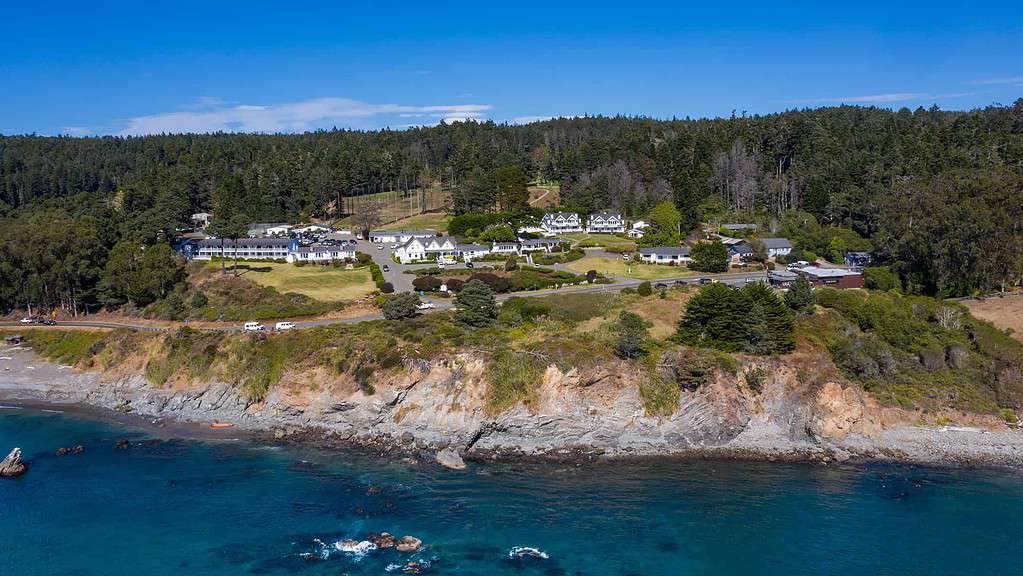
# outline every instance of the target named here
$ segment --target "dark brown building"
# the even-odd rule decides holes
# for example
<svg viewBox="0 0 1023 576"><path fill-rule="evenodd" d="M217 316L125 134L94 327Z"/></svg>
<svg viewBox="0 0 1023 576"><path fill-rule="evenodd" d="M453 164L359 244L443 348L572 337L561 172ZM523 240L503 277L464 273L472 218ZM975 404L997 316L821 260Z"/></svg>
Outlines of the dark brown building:
<svg viewBox="0 0 1023 576"><path fill-rule="evenodd" d="M807 277L810 282L816 286L824 286L842 289L855 288L864 288L864 279L861 272L843 268L822 268L814 266L799 269L794 270L794 271Z"/></svg>

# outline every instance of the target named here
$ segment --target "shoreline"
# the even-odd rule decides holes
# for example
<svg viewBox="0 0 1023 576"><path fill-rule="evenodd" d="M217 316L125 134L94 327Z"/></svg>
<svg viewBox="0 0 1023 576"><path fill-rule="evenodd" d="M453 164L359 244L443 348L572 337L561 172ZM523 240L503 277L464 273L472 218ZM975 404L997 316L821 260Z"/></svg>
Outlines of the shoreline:
<svg viewBox="0 0 1023 576"><path fill-rule="evenodd" d="M231 389L214 383L202 390L170 390L153 388L137 375L104 382L96 372L80 372L42 360L24 346L11 355L12 348L0 348L4 360L0 362L0 404L40 410L59 410L165 435L203 440L244 440L279 446L297 445L330 450L351 450L392 458L413 457L432 461L437 452L452 447L468 462L516 461L577 463L655 459L802 462L814 464L892 462L933 467L983 467L1023 469L1023 432L962 428L937 429L903 425L885 429L874 437L853 434L840 438L824 438L778 429L777 423L751 417L736 434L715 443L676 436L686 422L643 421L639 430L618 431L620 437L607 437L617 430L595 429L603 424L583 421L586 411L555 419L516 408L484 424L463 423L460 428L446 430L415 422L394 422L387 407L411 391L398 389L393 400L374 399L384 410L366 414L366 406L349 407L347 402L337 402L340 411L315 418L279 400L255 411ZM213 421L234 423L231 428L211 428Z"/></svg>

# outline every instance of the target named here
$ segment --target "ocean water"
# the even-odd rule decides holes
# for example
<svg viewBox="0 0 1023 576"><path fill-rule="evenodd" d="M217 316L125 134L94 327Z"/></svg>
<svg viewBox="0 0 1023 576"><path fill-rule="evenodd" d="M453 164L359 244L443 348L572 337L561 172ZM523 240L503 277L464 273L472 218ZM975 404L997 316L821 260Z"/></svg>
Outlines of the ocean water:
<svg viewBox="0 0 1023 576"><path fill-rule="evenodd" d="M0 566L5 576L90 575L401 574L409 561L416 561L424 574L481 575L918 575L1023 574L1020 522L1023 517L1023 475L1014 471L933 469L891 465L819 466L760 463L664 461L576 466L504 464L472 465L465 471L447 471L427 462L419 465L367 456L290 447L274 448L244 441L160 439L156 432L69 414L0 409L0 452L19 445L33 465L27 476L0 481ZM363 554L338 550L334 543L380 531L418 536L427 546L413 556L382 549ZM508 558L514 547L533 547L548 557ZM85 445L84 455L57 457L58 446ZM114 449L120 437L133 441L129 450Z"/></svg>

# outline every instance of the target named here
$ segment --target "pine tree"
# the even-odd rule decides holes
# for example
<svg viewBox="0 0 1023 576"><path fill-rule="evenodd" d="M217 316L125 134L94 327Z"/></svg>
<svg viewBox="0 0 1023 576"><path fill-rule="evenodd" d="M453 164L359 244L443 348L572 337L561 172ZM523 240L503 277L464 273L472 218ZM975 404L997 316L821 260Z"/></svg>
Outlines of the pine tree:
<svg viewBox="0 0 1023 576"><path fill-rule="evenodd" d="M810 282L801 274L790 284L784 298L786 305L791 309L799 313L805 314L812 313L815 302L814 296Z"/></svg>
<svg viewBox="0 0 1023 576"><path fill-rule="evenodd" d="M497 306L494 291L485 283L478 279L467 282L455 297L456 312L455 317L458 322L471 326L478 327L489 325L497 316Z"/></svg>
<svg viewBox="0 0 1023 576"><path fill-rule="evenodd" d="M616 329L617 337L614 346L616 355L626 359L635 358L644 354L646 350L648 331L648 324L642 317L627 311L622 311L619 316L618 325Z"/></svg>

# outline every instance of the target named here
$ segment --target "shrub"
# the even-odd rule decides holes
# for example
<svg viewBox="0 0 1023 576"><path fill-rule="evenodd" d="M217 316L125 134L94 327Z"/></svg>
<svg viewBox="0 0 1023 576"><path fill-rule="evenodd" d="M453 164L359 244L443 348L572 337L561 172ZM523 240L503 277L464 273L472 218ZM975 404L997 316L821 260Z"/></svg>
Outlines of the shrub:
<svg viewBox="0 0 1023 576"><path fill-rule="evenodd" d="M389 320L399 320L415 317L418 311L418 307L421 303L419 296L413 292L404 292L406 293L397 294L387 300L382 307L384 317Z"/></svg>
<svg viewBox="0 0 1023 576"><path fill-rule="evenodd" d="M497 306L494 291L485 283L478 279L468 281L458 294L455 300L456 312L455 316L457 321L468 326L481 327L490 324L497 316Z"/></svg>
<svg viewBox="0 0 1023 576"><path fill-rule="evenodd" d="M487 285L493 292L502 293L509 291L512 285L511 281L507 278L490 273L476 273L470 276L469 281L477 280Z"/></svg>
<svg viewBox="0 0 1023 576"><path fill-rule="evenodd" d="M767 377L768 373L766 369L762 367L754 367L746 373L745 378L747 386L753 391L759 393L762 389Z"/></svg>
<svg viewBox="0 0 1023 576"><path fill-rule="evenodd" d="M902 284L898 275L886 266L878 266L874 267L868 267L863 270L865 288L884 291L902 291Z"/></svg>
<svg viewBox="0 0 1023 576"><path fill-rule="evenodd" d="M379 289L382 293L386 294L390 294L394 292L393 284L389 282L384 282L379 285Z"/></svg>
<svg viewBox="0 0 1023 576"><path fill-rule="evenodd" d="M457 278L449 278L444 282L449 292L457 293L461 291L465 284L465 281Z"/></svg>
<svg viewBox="0 0 1023 576"><path fill-rule="evenodd" d="M596 280L598 276L598 272L592 269L587 271L585 276L588 283L592 284Z"/></svg>
<svg viewBox="0 0 1023 576"><path fill-rule="evenodd" d="M643 281L637 288L637 294L644 297L650 296L652 293L652 284L648 281Z"/></svg>
<svg viewBox="0 0 1023 576"><path fill-rule="evenodd" d="M706 272L724 272L728 270L728 250L719 240L712 242L698 242L692 248L692 262L689 266L694 270Z"/></svg>
<svg viewBox="0 0 1023 576"><path fill-rule="evenodd" d="M434 276L419 276L413 280L412 284L415 289L419 291L431 292L439 290L440 286L443 284L442 280Z"/></svg>
<svg viewBox="0 0 1023 576"><path fill-rule="evenodd" d="M631 312L622 311L619 316L618 323L616 330L617 336L614 344L615 354L622 358L629 359L638 357L645 353L648 334L648 323L641 317Z"/></svg>
<svg viewBox="0 0 1023 576"><path fill-rule="evenodd" d="M791 283L788 290L785 294L784 299L787 306L794 311L802 313L808 313L812 312L815 301L812 286L805 276L800 274L796 280Z"/></svg>
<svg viewBox="0 0 1023 576"><path fill-rule="evenodd" d="M516 257L511 256L505 261L504 268L505 272L511 272L517 270L519 266L518 265Z"/></svg>

